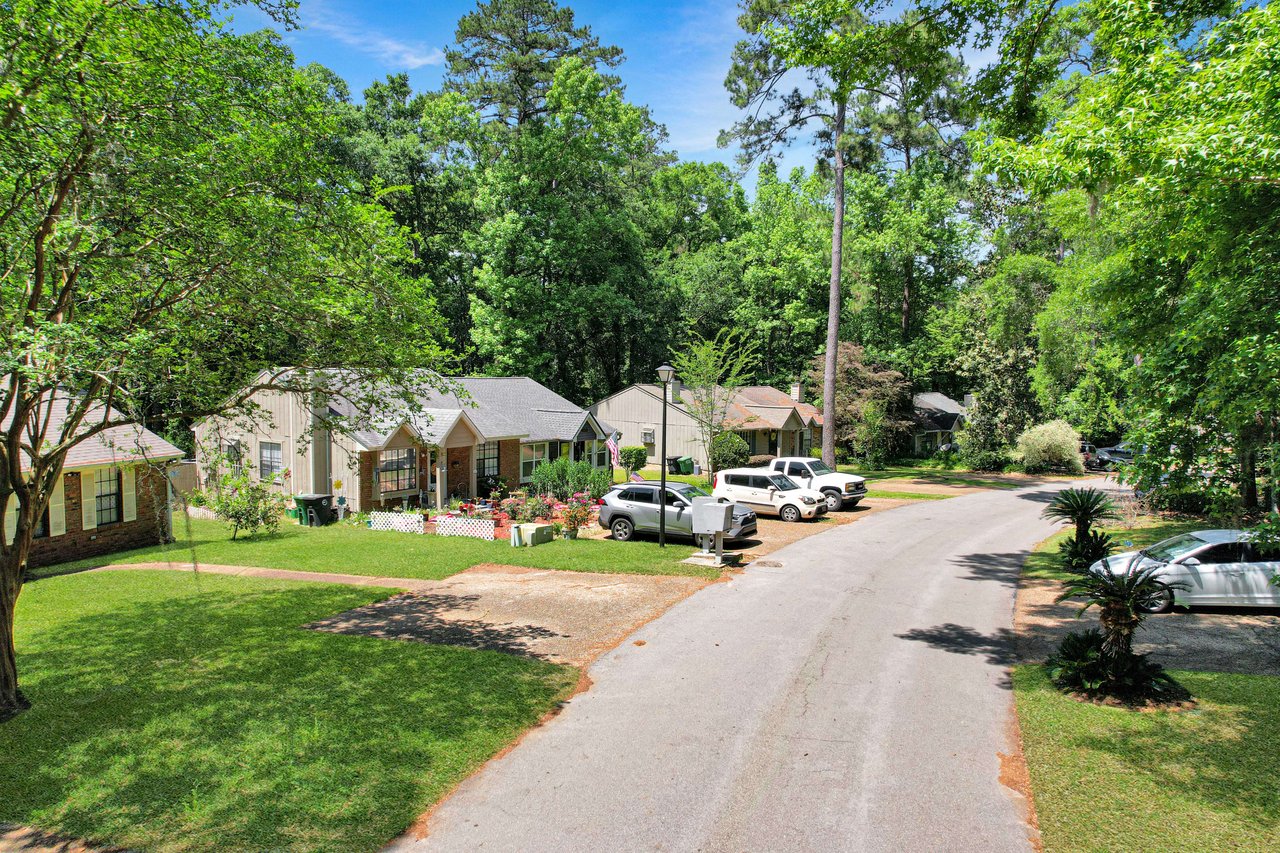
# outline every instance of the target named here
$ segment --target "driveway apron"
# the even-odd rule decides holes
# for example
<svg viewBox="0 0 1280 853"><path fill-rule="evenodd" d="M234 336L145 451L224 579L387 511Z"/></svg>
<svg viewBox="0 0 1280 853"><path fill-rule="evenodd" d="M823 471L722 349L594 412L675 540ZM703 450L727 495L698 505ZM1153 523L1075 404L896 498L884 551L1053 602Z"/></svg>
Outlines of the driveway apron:
<svg viewBox="0 0 1280 853"><path fill-rule="evenodd" d="M603 850L738 851L821 850L914 851L1024 851L1032 848L1021 797L1000 784L1001 754L1010 752L1012 700L1008 679L1013 605L1019 567L1030 547L1055 529L1038 515L1061 483L904 506L793 544L724 583L711 585L641 630L590 668L593 688L572 700L561 714L468 780L427 819L427 836L396 841L393 850L599 851Z"/></svg>

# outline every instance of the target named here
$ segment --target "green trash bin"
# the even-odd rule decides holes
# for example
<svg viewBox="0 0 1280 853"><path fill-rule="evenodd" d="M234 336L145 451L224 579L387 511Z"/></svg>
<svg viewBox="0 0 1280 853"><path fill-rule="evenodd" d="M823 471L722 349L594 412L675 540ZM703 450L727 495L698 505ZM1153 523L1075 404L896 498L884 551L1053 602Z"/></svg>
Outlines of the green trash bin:
<svg viewBox="0 0 1280 853"><path fill-rule="evenodd" d="M678 461L679 473L683 475L689 475L693 474L694 459L688 456L682 456Z"/></svg>

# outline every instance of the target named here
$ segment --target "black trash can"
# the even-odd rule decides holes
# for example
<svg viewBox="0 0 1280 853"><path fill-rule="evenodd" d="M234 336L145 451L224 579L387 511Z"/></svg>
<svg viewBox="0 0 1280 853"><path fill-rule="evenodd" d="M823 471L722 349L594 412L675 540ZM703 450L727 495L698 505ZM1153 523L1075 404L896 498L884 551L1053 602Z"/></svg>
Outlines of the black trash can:
<svg viewBox="0 0 1280 853"><path fill-rule="evenodd" d="M334 523L336 519L336 508L333 494L305 494L295 496L294 500L299 512L299 523L304 526L323 526Z"/></svg>
<svg viewBox="0 0 1280 853"><path fill-rule="evenodd" d="M680 456L667 456L665 459L668 474L680 474Z"/></svg>

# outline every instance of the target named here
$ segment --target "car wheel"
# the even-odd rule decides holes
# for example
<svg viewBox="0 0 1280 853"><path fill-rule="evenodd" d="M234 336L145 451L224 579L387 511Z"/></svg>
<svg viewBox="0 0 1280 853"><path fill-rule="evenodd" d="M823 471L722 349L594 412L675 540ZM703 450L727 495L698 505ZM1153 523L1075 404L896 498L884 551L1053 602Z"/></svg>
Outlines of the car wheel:
<svg viewBox="0 0 1280 853"><path fill-rule="evenodd" d="M843 500L840 494L835 491L824 491L823 494L828 512L835 512L843 508Z"/></svg>
<svg viewBox="0 0 1280 853"><path fill-rule="evenodd" d="M633 523L628 519L624 518L619 518L614 521L611 526L611 530L614 540L623 542L631 540L633 538L635 530Z"/></svg>
<svg viewBox="0 0 1280 853"><path fill-rule="evenodd" d="M786 505L780 509L780 517L783 522L798 522L801 518L801 512L795 505Z"/></svg>
<svg viewBox="0 0 1280 853"><path fill-rule="evenodd" d="M1172 610L1174 603L1173 591L1168 586L1160 585L1158 590L1138 604L1139 609L1148 613L1164 613Z"/></svg>

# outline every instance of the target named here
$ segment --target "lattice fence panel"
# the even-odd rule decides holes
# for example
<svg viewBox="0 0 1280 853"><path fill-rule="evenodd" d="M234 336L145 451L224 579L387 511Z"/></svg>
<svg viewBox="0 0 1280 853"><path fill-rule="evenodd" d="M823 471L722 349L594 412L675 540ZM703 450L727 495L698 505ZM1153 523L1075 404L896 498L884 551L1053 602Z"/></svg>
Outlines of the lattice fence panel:
<svg viewBox="0 0 1280 853"><path fill-rule="evenodd" d="M187 515L192 518L211 520L216 520L216 515L213 510L206 507L188 506L186 508Z"/></svg>
<svg viewBox="0 0 1280 853"><path fill-rule="evenodd" d="M370 517L370 530L424 534L423 516L414 513L392 512L371 512Z"/></svg>
<svg viewBox="0 0 1280 853"><path fill-rule="evenodd" d="M435 529L437 534L443 536L456 536L474 538L491 541L495 540L495 522L491 519L441 516L435 520Z"/></svg>

